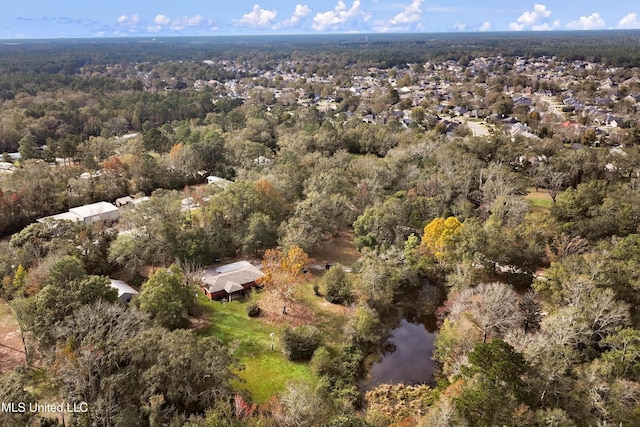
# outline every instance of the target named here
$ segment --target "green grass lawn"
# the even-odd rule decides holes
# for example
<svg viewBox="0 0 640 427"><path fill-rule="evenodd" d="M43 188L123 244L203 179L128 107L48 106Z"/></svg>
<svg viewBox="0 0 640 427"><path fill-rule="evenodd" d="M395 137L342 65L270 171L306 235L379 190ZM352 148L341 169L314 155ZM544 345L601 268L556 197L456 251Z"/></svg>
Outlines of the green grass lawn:
<svg viewBox="0 0 640 427"><path fill-rule="evenodd" d="M530 188L528 193L526 197L532 204L533 208L533 212L548 212L552 206L553 202L551 196L545 191L537 191L533 188Z"/></svg>
<svg viewBox="0 0 640 427"><path fill-rule="evenodd" d="M281 351L277 337L281 335L282 328L264 323L260 318L249 318L244 310L248 302L243 298L225 304L209 301L202 294L200 298L201 304L211 316L211 325L199 332L203 335L214 336L223 342L240 361L244 368L237 373L241 380L233 385L248 391L256 403L262 403L275 393L282 391L289 381L295 379L305 379L316 383L317 378L307 363L295 363L286 359ZM271 350L271 332L276 333L275 346L275 351Z"/></svg>
<svg viewBox="0 0 640 427"><path fill-rule="evenodd" d="M326 301L323 296L326 291L318 278L320 296L315 295L312 287L313 281L297 290L297 297L313 310L316 320L315 325L321 330L325 332L325 346L336 349L344 342L344 326L348 320L346 312L343 306L331 304Z"/></svg>

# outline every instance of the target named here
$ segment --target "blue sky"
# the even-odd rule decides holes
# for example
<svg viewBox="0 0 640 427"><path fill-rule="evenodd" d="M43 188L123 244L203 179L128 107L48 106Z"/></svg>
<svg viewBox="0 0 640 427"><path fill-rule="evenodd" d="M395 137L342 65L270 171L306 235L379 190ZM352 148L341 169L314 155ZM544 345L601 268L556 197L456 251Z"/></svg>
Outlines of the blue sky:
<svg viewBox="0 0 640 427"><path fill-rule="evenodd" d="M604 29L629 28L640 29L640 2L636 0L585 1L551 0L537 2L494 0L335 0L306 0L294 1L260 0L203 1L191 0L172 1L166 0L21 0L4 3L0 17L0 39L37 38L114 37L125 36L146 37L150 36L333 33L503 31Z"/></svg>

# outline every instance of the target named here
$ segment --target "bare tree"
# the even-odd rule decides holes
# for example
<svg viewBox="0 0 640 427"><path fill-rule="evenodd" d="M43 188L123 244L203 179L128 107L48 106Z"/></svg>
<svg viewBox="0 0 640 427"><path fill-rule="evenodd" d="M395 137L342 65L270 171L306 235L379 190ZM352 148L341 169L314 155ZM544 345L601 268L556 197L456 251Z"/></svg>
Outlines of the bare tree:
<svg viewBox="0 0 640 427"><path fill-rule="evenodd" d="M563 189L564 184L567 180L567 176L565 173L557 171L550 171L544 175L543 181L544 185L552 199L555 204L558 193Z"/></svg>
<svg viewBox="0 0 640 427"><path fill-rule="evenodd" d="M275 417L278 421L278 425L285 427L302 427L323 425L323 420L326 421L327 409L326 404L315 389L307 383L299 381L288 384L285 390L280 397L280 403L275 412Z"/></svg>
<svg viewBox="0 0 640 427"><path fill-rule="evenodd" d="M574 236L564 233L554 238L550 245L552 249L556 254L559 259L562 259L572 255L581 254L587 251L589 247L587 240L579 236Z"/></svg>
<svg viewBox="0 0 640 427"><path fill-rule="evenodd" d="M455 302L451 306L450 318L463 317L472 323L483 334L483 344L488 338L501 337L508 331L521 325L522 319L522 314L518 309L517 295L511 286L497 282L495 283L482 284L474 288L465 289L454 296Z"/></svg>
<svg viewBox="0 0 640 427"><path fill-rule="evenodd" d="M498 198L516 195L520 195L524 194L524 187L523 183L518 175L512 172L505 166L498 164L492 164L485 168L480 170L480 189L483 195L483 203L489 206Z"/></svg>

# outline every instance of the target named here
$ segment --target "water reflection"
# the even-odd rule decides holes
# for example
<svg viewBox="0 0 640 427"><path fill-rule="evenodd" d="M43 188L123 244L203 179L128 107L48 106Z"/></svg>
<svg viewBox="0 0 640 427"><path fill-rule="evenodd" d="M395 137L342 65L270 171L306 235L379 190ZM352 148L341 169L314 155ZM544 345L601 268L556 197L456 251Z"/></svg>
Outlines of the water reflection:
<svg viewBox="0 0 640 427"><path fill-rule="evenodd" d="M371 388L384 383L426 384L433 385L434 381L434 363L431 358L434 350L435 328L436 324L435 316L429 316L427 324L433 325L431 331L421 323L411 323L405 319L401 320L399 326L393 330L389 340L394 351L385 353L381 360L373 365L370 372L370 379L365 387Z"/></svg>
<svg viewBox="0 0 640 427"><path fill-rule="evenodd" d="M435 385L434 372L436 367L432 359L437 328L436 308L444 301L444 292L438 287L426 281L421 287L413 292L408 292L396 305L399 321L384 346L380 350L380 360L372 365L369 374L369 380L363 384L365 389L370 389L380 384L387 383L422 384Z"/></svg>

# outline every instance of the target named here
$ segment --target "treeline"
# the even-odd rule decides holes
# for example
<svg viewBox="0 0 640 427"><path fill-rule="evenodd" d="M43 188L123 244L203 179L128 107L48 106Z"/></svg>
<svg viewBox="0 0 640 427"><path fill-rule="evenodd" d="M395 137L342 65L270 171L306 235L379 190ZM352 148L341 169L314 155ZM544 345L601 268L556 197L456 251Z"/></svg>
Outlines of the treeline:
<svg viewBox="0 0 640 427"><path fill-rule="evenodd" d="M68 75L79 74L83 68L100 65L149 63L153 65L168 61L190 61L199 62L206 59L249 60L267 70L287 60L302 61L321 55L334 56L342 66L360 62L363 66L404 67L408 63L457 59L465 55L480 56L520 56L524 57L555 56L562 60L582 59L602 62L612 66L632 67L640 65L637 50L638 32L634 30L611 30L607 31L590 31L533 33L415 34L386 35L380 34L356 35L296 36L294 40L288 36L189 37L183 38L136 39L20 41L0 47L1 70L5 73L63 74Z"/></svg>
<svg viewBox="0 0 640 427"><path fill-rule="evenodd" d="M181 93L174 92L162 93L142 92L141 82L137 80L126 83L119 83L114 80L98 78L94 80L84 80L77 86L71 83L71 87L78 92L61 101L54 96L48 99L24 98L18 101L5 101L0 134L0 152L13 152L18 151L21 139L28 136L33 136L38 146L48 145L57 157L72 157L75 152L68 153L71 144L75 150L78 144L94 136L110 137L157 127L169 122L191 119L204 119L208 113L214 110L211 93L205 92L185 91Z"/></svg>

